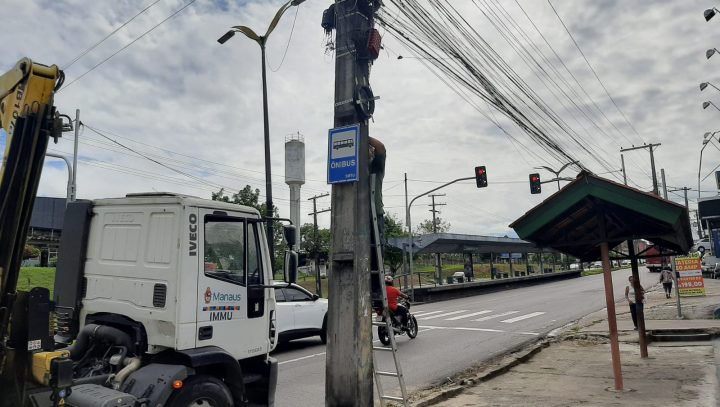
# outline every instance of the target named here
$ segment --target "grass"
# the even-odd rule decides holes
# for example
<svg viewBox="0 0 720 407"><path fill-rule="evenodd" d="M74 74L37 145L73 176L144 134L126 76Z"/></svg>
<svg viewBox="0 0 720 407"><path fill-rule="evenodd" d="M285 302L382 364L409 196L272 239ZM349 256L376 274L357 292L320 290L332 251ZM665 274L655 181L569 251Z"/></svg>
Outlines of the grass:
<svg viewBox="0 0 720 407"><path fill-rule="evenodd" d="M34 287L44 287L50 289L50 298L53 297L55 274L55 267L22 267L20 273L20 275L18 280L17 289L23 291L28 291Z"/></svg>

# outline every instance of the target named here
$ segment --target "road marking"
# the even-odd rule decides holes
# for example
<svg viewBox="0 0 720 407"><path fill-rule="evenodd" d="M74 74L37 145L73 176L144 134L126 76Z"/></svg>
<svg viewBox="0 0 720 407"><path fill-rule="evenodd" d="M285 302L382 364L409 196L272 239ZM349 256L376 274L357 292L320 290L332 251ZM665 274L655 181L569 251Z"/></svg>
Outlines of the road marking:
<svg viewBox="0 0 720 407"><path fill-rule="evenodd" d="M434 326L420 326L420 328L431 330L455 330L466 331L483 332L498 333L517 334L524 335L539 336L539 333L529 332L519 332L507 331L495 329L480 328L468 327L456 327Z"/></svg>
<svg viewBox="0 0 720 407"><path fill-rule="evenodd" d="M426 320L444 317L447 316L453 315L469 311L467 310L460 310L458 311L449 312L447 313L434 315L427 317L427 314L421 318L417 318L421 320Z"/></svg>
<svg viewBox="0 0 720 407"><path fill-rule="evenodd" d="M430 314L435 314L440 313L445 311L441 310L440 311L424 312L411 313L417 318L423 316L432 315Z"/></svg>
<svg viewBox="0 0 720 407"><path fill-rule="evenodd" d="M282 365L288 363L295 362L311 358L319 356L322 356L326 354L326 352L321 352L323 353L319 353L306 356L294 359L283 361L278 363L278 365Z"/></svg>
<svg viewBox="0 0 720 407"><path fill-rule="evenodd" d="M473 316L485 314L493 312L490 310L485 310L483 311L477 312L459 316L454 317L446 319L446 321L453 321L471 317Z"/></svg>
<svg viewBox="0 0 720 407"><path fill-rule="evenodd" d="M507 312L495 315L492 315L485 317L473 320L474 321L480 322L489 320L505 316L514 314L520 312L518 311L510 311L508 312Z"/></svg>
<svg viewBox="0 0 720 407"><path fill-rule="evenodd" d="M421 326L421 328L427 328L445 330L460 330L473 331L486 332L503 333L506 331L494 329L477 328L465 327L452 327L430 326Z"/></svg>
<svg viewBox="0 0 720 407"><path fill-rule="evenodd" d="M535 312L528 314L509 319L503 320L499 322L506 323L512 323L523 320L531 318L537 316L545 314L545 312Z"/></svg>

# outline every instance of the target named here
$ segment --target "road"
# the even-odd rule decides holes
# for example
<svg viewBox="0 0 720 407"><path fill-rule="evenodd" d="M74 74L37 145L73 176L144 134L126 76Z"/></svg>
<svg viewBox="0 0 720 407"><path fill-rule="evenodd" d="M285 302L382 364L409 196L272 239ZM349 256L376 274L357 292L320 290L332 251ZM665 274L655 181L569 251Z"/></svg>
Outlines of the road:
<svg viewBox="0 0 720 407"><path fill-rule="evenodd" d="M502 354L519 345L530 342L585 315L606 307L602 274L591 276L440 302L419 305L410 309L419 322L420 331L416 339L410 340L405 336L398 337L398 349L409 392L438 383L450 376L483 361ZM274 353L280 364L276 404L281 407L297 405L310 406L324 406L325 348L316 337L292 342ZM614 292L616 300L624 297L624 290L630 270L620 270L613 273ZM642 284L647 287L657 282L657 274L651 274L641 267L640 274ZM398 393L396 378L384 379L385 393ZM627 305L619 303L617 312L627 312ZM384 370L387 365L379 363ZM387 354L379 354L388 359Z"/></svg>

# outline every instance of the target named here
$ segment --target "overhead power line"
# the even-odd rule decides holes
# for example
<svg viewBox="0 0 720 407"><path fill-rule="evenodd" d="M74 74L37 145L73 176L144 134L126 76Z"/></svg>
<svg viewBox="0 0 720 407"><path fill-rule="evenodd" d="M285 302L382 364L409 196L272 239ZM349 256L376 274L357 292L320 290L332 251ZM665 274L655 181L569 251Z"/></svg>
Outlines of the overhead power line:
<svg viewBox="0 0 720 407"><path fill-rule="evenodd" d="M161 0L155 0L155 1L143 9L117 28L103 38L102 39L86 49L70 61L67 63L62 65L62 69L66 70L79 60L84 56L96 48L104 42L139 16L143 14L152 7L157 4Z"/></svg>
<svg viewBox="0 0 720 407"><path fill-rule="evenodd" d="M153 31L161 25L181 12L198 0L190 0L190 1L167 17L151 28L112 54L101 61L79 76L74 79L59 90L58 92L60 92L72 85L103 64L141 39L145 36Z"/></svg>

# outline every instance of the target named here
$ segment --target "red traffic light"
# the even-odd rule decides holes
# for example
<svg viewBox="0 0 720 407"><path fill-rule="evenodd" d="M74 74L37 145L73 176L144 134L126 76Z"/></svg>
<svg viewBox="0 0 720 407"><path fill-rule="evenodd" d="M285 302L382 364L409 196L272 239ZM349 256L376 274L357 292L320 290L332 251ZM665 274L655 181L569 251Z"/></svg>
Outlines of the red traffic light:
<svg viewBox="0 0 720 407"><path fill-rule="evenodd" d="M532 173L534 174L529 174L530 188L531 194L537 194L541 193L541 184L540 175L537 173Z"/></svg>
<svg viewBox="0 0 720 407"><path fill-rule="evenodd" d="M486 167L484 166L477 166L479 167L475 167L475 171L476 185L479 188L487 187L488 183L487 180L487 176Z"/></svg>

